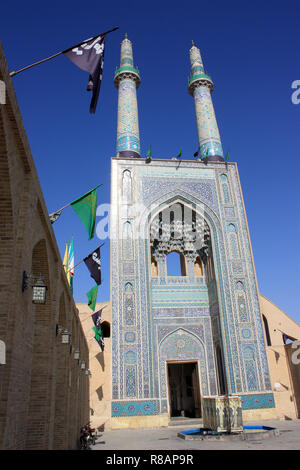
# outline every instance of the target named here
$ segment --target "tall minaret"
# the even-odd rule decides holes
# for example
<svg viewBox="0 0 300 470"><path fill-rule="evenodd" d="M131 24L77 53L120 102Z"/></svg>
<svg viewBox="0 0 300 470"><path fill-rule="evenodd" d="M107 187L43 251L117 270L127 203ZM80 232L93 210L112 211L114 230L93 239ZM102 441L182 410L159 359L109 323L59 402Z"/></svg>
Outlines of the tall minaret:
<svg viewBox="0 0 300 470"><path fill-rule="evenodd" d="M121 44L121 49L120 68L116 70L114 78L114 84L119 91L118 98L118 116L117 139L117 153L121 157L140 157L140 145L137 102L136 91L141 82L139 71L134 67L133 62L132 43L127 38L127 33Z"/></svg>
<svg viewBox="0 0 300 470"><path fill-rule="evenodd" d="M213 83L210 77L205 73L201 57L200 50L193 44L189 52L191 65L191 77L189 81L188 88L189 93L194 97L197 125L200 154L201 157L207 157L208 161L224 161L222 146L221 142L213 105L211 97L211 93L213 89Z"/></svg>

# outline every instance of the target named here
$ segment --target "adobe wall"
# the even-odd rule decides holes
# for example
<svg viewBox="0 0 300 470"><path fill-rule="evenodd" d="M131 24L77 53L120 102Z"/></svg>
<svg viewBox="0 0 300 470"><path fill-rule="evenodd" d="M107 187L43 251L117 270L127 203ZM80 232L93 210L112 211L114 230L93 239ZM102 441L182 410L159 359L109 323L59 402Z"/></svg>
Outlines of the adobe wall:
<svg viewBox="0 0 300 470"><path fill-rule="evenodd" d="M111 384L111 375L112 371L111 364L111 337L104 337L104 349L103 353L95 338L95 334L93 330L94 324L92 318L92 314L102 309L101 321L109 323L111 331L112 313L111 302L106 302L102 303L97 303L94 312L88 307L87 303L76 303L79 313L79 317L89 348L89 366L92 376L90 382L90 417L93 427L111 429L111 401L112 397Z"/></svg>
<svg viewBox="0 0 300 470"><path fill-rule="evenodd" d="M296 340L300 340L300 325L297 323L271 301L260 294L260 302L262 315L265 317L264 325L264 329L267 354L270 371L272 388L273 388L276 407L277 417L281 419L295 419L300 417L300 364L293 364L292 358L292 354L296 352L296 349L292 349L292 343L284 345L283 334ZM297 349L300 351L300 345ZM300 352L297 356L300 358ZM270 336L268 340L267 334Z"/></svg>

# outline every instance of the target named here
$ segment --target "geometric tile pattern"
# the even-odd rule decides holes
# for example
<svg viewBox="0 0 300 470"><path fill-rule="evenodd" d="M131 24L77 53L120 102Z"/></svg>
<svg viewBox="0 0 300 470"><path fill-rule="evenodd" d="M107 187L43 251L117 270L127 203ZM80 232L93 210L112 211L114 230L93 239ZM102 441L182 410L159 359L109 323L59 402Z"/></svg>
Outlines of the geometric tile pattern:
<svg viewBox="0 0 300 470"><path fill-rule="evenodd" d="M159 414L159 400L144 400L142 401L129 401L131 402L125 401L118 401L112 402L112 416L115 417L129 416L150 415L155 415Z"/></svg>
<svg viewBox="0 0 300 470"><path fill-rule="evenodd" d="M272 393L267 393L265 394L255 394L243 395L241 396L242 400L242 409L249 410L247 409L252 409L271 408L275 407L274 396Z"/></svg>
<svg viewBox="0 0 300 470"><path fill-rule="evenodd" d="M166 360L191 360L198 363L200 389L202 395L218 394L217 367L215 363L215 349L218 344L223 352L227 387L230 394L241 394L243 409L261 408L274 406L260 314L258 294L246 220L236 167L234 163L220 164L211 162L206 165L185 161L178 162L169 160L153 161L148 165L141 159L128 160L112 159L111 265L112 305L113 314L112 327L112 383L113 395L112 416L128 416L164 413L168 410ZM149 227L150 220L163 206L178 200L183 204L197 209L209 227L212 246L215 280L210 282L204 277L196 280L192 275L170 279L163 274L151 279ZM120 214L118 209L120 200L125 208L121 192L124 171L131 171L131 195L126 209ZM143 205L138 218L130 217L132 206L138 203ZM123 243L119 236L125 227L127 243Z"/></svg>

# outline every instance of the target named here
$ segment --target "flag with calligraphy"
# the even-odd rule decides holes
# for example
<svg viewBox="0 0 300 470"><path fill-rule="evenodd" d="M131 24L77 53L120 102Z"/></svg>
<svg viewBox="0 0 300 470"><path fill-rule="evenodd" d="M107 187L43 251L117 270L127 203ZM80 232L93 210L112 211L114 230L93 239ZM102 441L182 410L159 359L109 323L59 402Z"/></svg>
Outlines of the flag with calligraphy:
<svg viewBox="0 0 300 470"><path fill-rule="evenodd" d="M104 341L102 332L101 327L97 328L96 326L92 328L95 333L95 338L99 345L103 353L104 349Z"/></svg>
<svg viewBox="0 0 300 470"><path fill-rule="evenodd" d="M99 285L101 284L101 268L100 251L100 247L98 247L98 248L85 258L84 257L84 261L86 265L90 272L91 277L95 280L96 284Z"/></svg>
<svg viewBox="0 0 300 470"><path fill-rule="evenodd" d="M100 35L95 37L88 39L79 45L68 50L64 51L64 55L81 69L89 73L89 79L87 87L87 91L92 91L92 97L90 105L90 113L94 114L95 113L99 95L103 71L104 57L105 35Z"/></svg>
<svg viewBox="0 0 300 470"><path fill-rule="evenodd" d="M71 205L74 210L77 214L85 227L89 235L89 240L93 238L94 236L95 223L97 204L97 188L102 185L98 185L97 187L72 202Z"/></svg>
<svg viewBox="0 0 300 470"><path fill-rule="evenodd" d="M87 296L89 300L88 301L88 305L94 312L96 304L97 300L98 289L98 285L96 285L86 293Z"/></svg>
<svg viewBox="0 0 300 470"><path fill-rule="evenodd" d="M102 309L98 311L93 314L92 317L94 324L96 328L99 328L101 323L101 319Z"/></svg>

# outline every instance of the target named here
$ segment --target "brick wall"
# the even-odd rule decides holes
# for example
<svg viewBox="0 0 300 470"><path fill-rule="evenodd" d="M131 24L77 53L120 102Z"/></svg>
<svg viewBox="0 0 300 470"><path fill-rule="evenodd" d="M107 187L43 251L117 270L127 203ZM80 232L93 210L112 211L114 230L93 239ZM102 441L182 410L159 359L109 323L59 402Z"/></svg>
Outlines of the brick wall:
<svg viewBox="0 0 300 470"><path fill-rule="evenodd" d="M80 346L80 355L89 365L88 346L78 317L78 313L67 282L54 233L48 217L48 213L36 171L3 51L0 44L0 81L4 82L6 91L5 104L0 104L0 285L0 340L6 344L6 364L0 365L0 449L76 449L80 426L89 420L89 378L80 368L79 361L74 359L74 349ZM42 273L47 286L47 299L44 305L33 304L31 286L23 292L21 288L23 271L35 275ZM56 324L66 327L72 334L71 344L62 344L60 335L56 334Z"/></svg>

